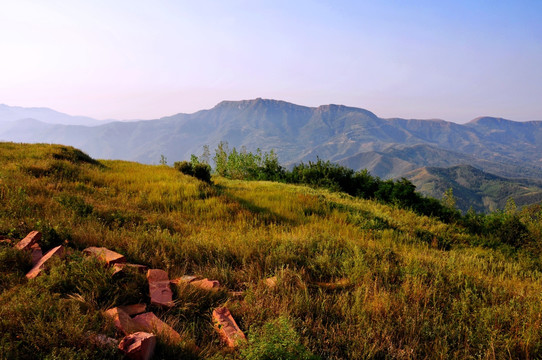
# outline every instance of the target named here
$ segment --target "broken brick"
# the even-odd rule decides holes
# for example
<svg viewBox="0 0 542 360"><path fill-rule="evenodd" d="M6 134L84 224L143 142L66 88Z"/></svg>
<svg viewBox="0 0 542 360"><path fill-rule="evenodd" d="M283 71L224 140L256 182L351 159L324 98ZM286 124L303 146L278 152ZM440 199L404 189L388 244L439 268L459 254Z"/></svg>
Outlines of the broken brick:
<svg viewBox="0 0 542 360"><path fill-rule="evenodd" d="M179 285L183 283L187 284L197 280L200 280L201 278L200 276L194 275L184 275L180 277L172 280L170 282L175 285Z"/></svg>
<svg viewBox="0 0 542 360"><path fill-rule="evenodd" d="M218 307L213 312L213 318L214 326L223 340L229 348L234 348L238 346L240 341L247 340L243 332L242 332L233 318L229 310L225 307Z"/></svg>
<svg viewBox="0 0 542 360"><path fill-rule="evenodd" d="M16 244L15 247L16 248L20 250L30 250L31 246L38 242L41 238L42 234L38 231L32 231L23 239Z"/></svg>
<svg viewBox="0 0 542 360"><path fill-rule="evenodd" d="M135 323L128 313L124 311L119 307L115 307L105 311L105 315L112 319L116 328L122 333L126 335L133 333L142 329L140 327L136 322Z"/></svg>
<svg viewBox="0 0 542 360"><path fill-rule="evenodd" d="M64 253L64 247L60 245L52 249L43 256L26 275L27 279L32 279L38 276L46 267L46 262L51 258L54 256L62 256Z"/></svg>
<svg viewBox="0 0 542 360"><path fill-rule="evenodd" d="M90 247L83 250L83 253L95 257L101 261L105 262L109 266L119 263L125 263L126 261L125 257L122 255L104 247Z"/></svg>
<svg viewBox="0 0 542 360"><path fill-rule="evenodd" d="M209 280L206 278L201 280L197 280L190 282L190 285L197 287L201 289L212 291L216 291L219 289L220 285L219 281L213 280Z"/></svg>
<svg viewBox="0 0 542 360"><path fill-rule="evenodd" d="M144 332L137 332L132 334L128 335L122 339L118 346L118 347L129 359L136 360L149 360L153 357L156 344L156 336L150 333Z"/></svg>
<svg viewBox="0 0 542 360"><path fill-rule="evenodd" d="M170 283L167 272L163 270L159 269L149 269L147 272L147 278L149 286L149 292L151 300L151 304L155 305L171 307L175 305L172 300L173 293L170 287Z"/></svg>
<svg viewBox="0 0 542 360"><path fill-rule="evenodd" d="M180 334L176 331L170 326L166 323L159 319L155 314L151 312L146 313L135 316L133 321L137 323L143 330L157 334L163 337L168 339L172 343L178 343L182 341Z"/></svg>

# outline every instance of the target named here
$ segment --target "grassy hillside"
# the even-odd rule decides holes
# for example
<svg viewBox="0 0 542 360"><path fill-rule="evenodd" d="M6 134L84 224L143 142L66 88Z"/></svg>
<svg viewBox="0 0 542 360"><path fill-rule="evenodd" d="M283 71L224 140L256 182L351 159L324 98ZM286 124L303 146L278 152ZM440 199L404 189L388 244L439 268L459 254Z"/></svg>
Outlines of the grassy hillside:
<svg viewBox="0 0 542 360"><path fill-rule="evenodd" d="M166 166L152 166L120 161L95 161L70 147L0 143L0 235L18 240L32 230L41 230L44 251L64 242L72 250L65 260L58 260L48 273L30 281L23 276L30 267L28 257L0 242L0 358L93 359L120 358L118 351L98 349L88 341L88 332L115 336L114 326L103 315L103 310L120 305L149 301L145 275L129 272L120 278L90 258L82 256L80 250L89 246L105 246L126 255L128 261L168 270L170 278L186 274L196 274L219 281L224 290L214 293L181 286L174 288L175 308L168 310L150 308L183 336L184 344L172 345L160 338L156 358L234 359L355 358L534 358L542 356L542 277L539 257L527 249L474 247L487 242L456 225L450 225L398 208L327 191L270 182L249 182L213 178L214 185L206 184ZM250 340L236 352L227 352L212 327L211 311L225 304ZM540 208L528 215L535 219L528 230L540 238ZM263 280L277 275L277 288L268 288ZM332 289L316 283L340 281L342 285ZM228 291L243 291L243 299L234 298Z"/></svg>
<svg viewBox="0 0 542 360"><path fill-rule="evenodd" d="M418 191L425 195L441 199L446 189L452 188L457 201L457 207L465 212L471 207L478 212L489 212L504 208L508 199L512 198L518 206L533 204L542 201L542 181L522 179L509 179L491 174L467 165L461 165L448 168L425 167L410 172L404 175L416 186Z"/></svg>

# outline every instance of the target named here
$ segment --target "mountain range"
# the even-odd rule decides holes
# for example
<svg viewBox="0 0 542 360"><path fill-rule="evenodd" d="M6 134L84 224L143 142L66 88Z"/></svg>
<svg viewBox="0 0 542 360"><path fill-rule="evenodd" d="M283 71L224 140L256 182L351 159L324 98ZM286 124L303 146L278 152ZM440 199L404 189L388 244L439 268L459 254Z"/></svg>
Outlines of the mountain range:
<svg viewBox="0 0 542 360"><path fill-rule="evenodd" d="M282 101L257 98L253 100L224 101L209 109L190 114L179 114L154 120L124 122L114 121L102 124L93 119L56 113L59 120L55 121L53 110L16 108L22 115L18 118L12 114L16 111L4 105L0 106L0 141L57 143L76 146L96 158L132 160L144 163L157 163L163 155L171 162L190 158L190 154L201 154L203 145L209 145L213 150L220 141L227 141L230 147L245 147L251 151L260 148L265 151L275 150L282 164L290 165L303 161L312 161L318 158L333 161L357 170L366 168L374 175L384 178L396 178L421 168L446 168L467 164L481 171L506 179L542 179L542 121L517 122L496 117L480 117L464 124L459 124L437 119L424 120L395 118L384 119L367 110L343 105L324 105L317 107L306 107ZM433 182L437 172L432 169L434 177L424 177ZM410 178L420 177L409 173ZM424 184L418 184L421 190Z"/></svg>

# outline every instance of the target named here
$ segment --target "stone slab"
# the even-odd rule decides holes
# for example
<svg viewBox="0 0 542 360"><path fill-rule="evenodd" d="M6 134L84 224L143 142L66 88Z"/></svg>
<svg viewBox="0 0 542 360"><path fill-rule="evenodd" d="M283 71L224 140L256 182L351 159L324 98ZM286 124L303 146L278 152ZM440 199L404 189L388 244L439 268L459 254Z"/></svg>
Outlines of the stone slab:
<svg viewBox="0 0 542 360"><path fill-rule="evenodd" d="M170 286L170 281L167 272L163 270L159 269L149 269L147 272L147 278L149 286L149 292L151 300L151 304L160 306L173 307L174 305L172 299L173 294Z"/></svg>
<svg viewBox="0 0 542 360"><path fill-rule="evenodd" d="M137 323L143 330L157 334L163 337L168 339L172 343L180 343L182 339L179 333L166 323L159 319L155 314L151 312L146 312L148 313L140 314L133 318L133 321Z"/></svg>
<svg viewBox="0 0 542 360"><path fill-rule="evenodd" d="M200 276L194 275L184 275L182 276L171 280L171 283L175 285L186 284L190 283L193 281L199 280L202 279Z"/></svg>
<svg viewBox="0 0 542 360"><path fill-rule="evenodd" d="M100 260L104 262L109 266L119 263L124 263L127 261L123 255L108 249L104 247L89 247L85 249L82 252L88 255L93 256Z"/></svg>
<svg viewBox="0 0 542 360"><path fill-rule="evenodd" d="M142 330L138 324L132 319L128 313L124 311L119 307L115 307L105 311L105 315L113 320L113 322L118 331L126 335Z"/></svg>
<svg viewBox="0 0 542 360"><path fill-rule="evenodd" d="M247 340L243 332L242 332L233 318L229 310L225 307L218 307L213 312L213 320L214 326L225 343L231 348L236 348L242 340Z"/></svg>
<svg viewBox="0 0 542 360"><path fill-rule="evenodd" d="M153 334L145 332L137 332L132 334L128 335L122 339L118 346L118 347L129 359L136 360L149 360L153 357L156 344L156 336Z"/></svg>
<svg viewBox="0 0 542 360"><path fill-rule="evenodd" d="M40 275L42 271L46 269L46 262L53 257L60 256L64 254L65 250L63 246L59 245L48 252L42 257L26 275L27 279L32 279Z"/></svg>
<svg viewBox="0 0 542 360"><path fill-rule="evenodd" d="M37 231L32 231L23 239L16 244L15 247L16 248L20 250L30 250L31 246L38 242L41 238L42 236L41 232Z"/></svg>
<svg viewBox="0 0 542 360"><path fill-rule="evenodd" d="M190 285L197 287L204 290L213 291L218 291L220 286L219 282L215 280L209 280L206 278L201 280L197 280L190 282Z"/></svg>

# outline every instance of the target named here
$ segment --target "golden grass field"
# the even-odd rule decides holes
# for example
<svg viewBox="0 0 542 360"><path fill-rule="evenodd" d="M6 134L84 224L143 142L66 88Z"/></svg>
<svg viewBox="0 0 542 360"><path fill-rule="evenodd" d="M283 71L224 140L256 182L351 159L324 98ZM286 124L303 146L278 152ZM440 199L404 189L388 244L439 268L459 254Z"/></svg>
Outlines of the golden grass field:
<svg viewBox="0 0 542 360"><path fill-rule="evenodd" d="M175 328L185 340L182 344L170 344L160 338L155 358L232 359L475 359L542 358L542 287L539 256L528 251L474 246L484 242L455 224L447 224L400 208L329 191L279 183L232 180L214 177L212 186L163 165L154 166L122 161L94 161L71 147L0 143L0 235L21 240L30 230L41 230L44 251L63 243L73 250L64 260L57 260L47 273L33 280L26 279L30 258L5 244L0 244L0 359L108 359L123 358L115 349L99 349L87 341L89 332L115 336L114 325L103 316L103 311L114 306L149 301L145 276L131 271L119 277L79 251L89 246L104 246L125 255L130 262L168 270L170 278L195 273L220 282L223 290L215 293L180 285L174 289L175 308L165 310L151 307L160 318ZM212 327L211 314L214 307L226 305L249 340L238 351L227 351ZM263 280L277 275L277 288L268 288ZM533 234L540 236L540 221L528 224ZM340 281L342 285L331 289L315 283ZM228 291L244 291L243 299L234 298Z"/></svg>

